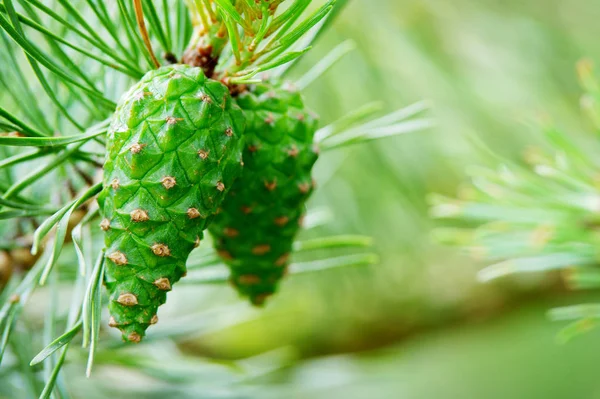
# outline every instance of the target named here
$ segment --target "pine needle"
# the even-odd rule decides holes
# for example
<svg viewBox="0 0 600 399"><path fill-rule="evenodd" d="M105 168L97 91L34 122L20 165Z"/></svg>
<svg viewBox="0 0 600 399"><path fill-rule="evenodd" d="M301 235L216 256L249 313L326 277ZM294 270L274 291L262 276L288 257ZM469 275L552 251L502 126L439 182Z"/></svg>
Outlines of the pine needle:
<svg viewBox="0 0 600 399"><path fill-rule="evenodd" d="M134 8L137 22L139 30L147 50L156 69L160 67L160 63L156 57L154 52L152 46L147 29L145 23L142 3L141 0L134 0Z"/></svg>

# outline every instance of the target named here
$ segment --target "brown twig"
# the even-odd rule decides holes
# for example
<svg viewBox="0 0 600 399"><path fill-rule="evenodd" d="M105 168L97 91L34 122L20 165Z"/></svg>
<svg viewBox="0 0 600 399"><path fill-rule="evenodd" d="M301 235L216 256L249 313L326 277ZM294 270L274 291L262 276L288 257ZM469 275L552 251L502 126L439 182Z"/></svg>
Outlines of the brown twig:
<svg viewBox="0 0 600 399"><path fill-rule="evenodd" d="M152 46L147 29L145 24L142 4L142 0L133 0L136 18L139 29L145 45L156 68L159 68L161 64L159 62L153 50Z"/></svg>

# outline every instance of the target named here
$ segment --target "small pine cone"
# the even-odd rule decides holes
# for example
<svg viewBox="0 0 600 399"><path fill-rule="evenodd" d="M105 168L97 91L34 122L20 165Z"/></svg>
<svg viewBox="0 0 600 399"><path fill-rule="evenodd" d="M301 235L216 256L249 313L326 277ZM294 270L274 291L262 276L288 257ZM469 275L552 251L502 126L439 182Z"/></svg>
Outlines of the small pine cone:
<svg viewBox="0 0 600 399"><path fill-rule="evenodd" d="M235 99L244 112L248 121L245 136L246 140L243 157L244 169L241 177L235 181L232 191L237 195L227 197L209 230L213 236L216 248L224 263L230 267L232 284L255 305L262 305L267 297L275 292L278 284L285 274L294 240L298 232L306 201L313 190L311 170L318 157L313 141L318 122L305 107L301 96L277 83L265 84L253 86Z"/></svg>
<svg viewBox="0 0 600 399"><path fill-rule="evenodd" d="M171 65L147 73L142 80L127 92L120 101L108 133L106 161L104 167L104 188L98 199L103 219L100 227L105 234L106 256L105 283L110 295L111 325L120 329L126 342L140 342L149 326L157 322L157 308L166 301L167 292L186 272L186 261L191 251L198 243L212 216L216 213L233 182L241 174L242 136L245 121L242 112L230 97L227 87L219 82L206 78L201 69L183 65Z"/></svg>

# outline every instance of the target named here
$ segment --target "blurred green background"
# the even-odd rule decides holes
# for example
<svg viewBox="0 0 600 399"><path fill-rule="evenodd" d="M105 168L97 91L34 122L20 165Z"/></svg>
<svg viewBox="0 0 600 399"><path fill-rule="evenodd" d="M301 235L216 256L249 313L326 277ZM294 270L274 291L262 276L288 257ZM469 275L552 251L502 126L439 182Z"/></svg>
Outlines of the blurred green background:
<svg viewBox="0 0 600 399"><path fill-rule="evenodd" d="M328 154L318 164L317 181L321 184L311 205L329 207L334 220L321 230L326 232L372 234L383 260L379 266L354 270L342 269L289 280L259 319L188 342L189 348L216 356L239 357L282 346L295 346L304 357L374 350L365 354L334 356L308 362L281 376L280 382L288 382L298 398L312 396L327 398L543 398L600 398L600 386L592 365L600 349L599 334L592 333L565 345L556 344L555 335L563 326L545 319L545 311L551 307L596 300L567 293L552 276L526 276L484 285L477 283L475 273L482 266L453 250L433 244L427 204L428 193L456 194L467 166L486 163L469 143L469 136L477 136L498 154L518 158L526 146L539 140L539 132L530 126L539 118L550 118L565 130L578 134L584 128L579 107L580 90L574 68L580 58L600 59L596 25L600 17L598 2L587 0L559 1L435 0L351 0L330 34L325 36L294 72L299 74L336 44L350 37L359 47L305 92L310 105L328 122L358 106L374 100L383 100L388 111L425 98L432 102L437 128Z"/></svg>
<svg viewBox="0 0 600 399"><path fill-rule="evenodd" d="M432 102L437 128L328 154L318 164L317 177L320 186L310 207L329 207L334 217L320 232L371 234L382 257L382 264L369 268L335 270L288 280L268 308L248 322L186 341L184 348L198 354L229 358L243 357L282 347L291 347L304 358L320 357L300 364L264 383L284 386L285 397L352 398L600 398L600 383L592 366L600 348L599 335L593 332L565 345L556 344L555 335L564 326L550 322L544 315L548 308L599 299L592 293L582 296L566 292L553 276L526 276L484 285L477 283L475 274L482 266L454 250L433 244L426 197L432 192L455 195L469 165L494 162L481 157L470 144L469 137L476 136L501 155L517 158L526 146L539 140L539 132L530 126L539 118L550 118L565 130L578 134L584 128L579 107L580 90L574 68L577 61L584 57L600 61L596 24L600 17L600 8L595 1L456 0L451 2L431 0L352 0L331 30L293 72L298 76L336 44L351 38L359 47L305 92L310 105L321 114L324 123L368 102L382 99L388 112L424 98Z"/></svg>
<svg viewBox="0 0 600 399"><path fill-rule="evenodd" d="M478 284L475 273L483 266L466 255L433 243L427 201L429 193L456 194L468 165L494 163L476 152L469 138L476 137L503 156L518 157L527 145L540 140L533 121L548 117L576 136L584 127L579 108L580 91L573 67L583 56L600 62L598 40L599 2L592 0L453 0L351 0L331 29L291 73L298 77L336 45L351 38L358 47L305 91L306 99L325 124L370 101L382 101L387 112L423 99L431 101L436 128L325 154L319 162L315 176L319 186L309 208L330 210L331 221L310 234L363 234L373 236L382 260L377 266L338 269L288 279L263 311L228 306L237 298L228 288L207 288L199 294L195 287L183 287L172 293L160 319L167 325L170 318L220 303L227 309L206 320L206 326L195 330L177 345L152 354L165 363L174 353L185 358L207 357L222 361L250 358L258 364L279 362L287 366L256 379L251 386L204 390L220 379L210 373L215 365L207 361L195 387L169 388L171 397L308 398L600 398L600 384L594 364L600 352L600 333L592 332L566 344L557 344L556 335L563 325L550 322L544 313L552 307L600 300L596 293L569 293L554 275L522 276L490 284ZM133 397L118 388L145 387L144 397L165 397L157 386L102 367L102 358L91 380L84 380L81 362L70 363L66 372L76 398ZM114 391L106 392L105 380L112 380Z"/></svg>

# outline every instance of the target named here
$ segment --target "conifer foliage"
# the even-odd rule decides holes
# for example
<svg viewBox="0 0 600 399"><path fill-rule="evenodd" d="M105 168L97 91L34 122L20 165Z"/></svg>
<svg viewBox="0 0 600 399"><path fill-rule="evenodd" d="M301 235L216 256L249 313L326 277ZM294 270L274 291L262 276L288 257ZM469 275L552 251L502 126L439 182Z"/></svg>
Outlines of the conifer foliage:
<svg viewBox="0 0 600 399"><path fill-rule="evenodd" d="M317 115L307 109L299 92L335 64L352 46L344 42L294 83L289 81L288 71L325 30L346 1L277 0L97 1L75 2L52 0L48 2L3 0L0 4L0 169L4 176L0 183L0 360L17 338L14 331L33 291L43 289L52 296L65 286L71 294L70 309L66 321L52 300L44 323L46 347L31 361L32 367L44 361L51 370L45 373L42 397L51 397L70 343L79 339L88 352L87 373L91 370L101 339L113 340L103 326L118 327L125 341L139 343L158 320L158 308L189 270L188 280L196 285L232 282L252 303L259 304L276 289L277 283L287 271L291 274L373 263L377 257L363 250L371 245L368 237L338 236L307 240L297 239L305 204L314 187L311 171L319 153L429 127L428 118L413 119L428 107L420 103L376 119L379 108L370 104L320 128ZM294 253L338 249L364 252L342 256L321 254L311 261L289 265ZM218 256L207 245L195 250L211 230ZM102 321L102 309L107 305L111 317ZM59 327L65 332L54 340L48 340Z"/></svg>
<svg viewBox="0 0 600 399"><path fill-rule="evenodd" d="M480 281L486 282L512 275L557 272L569 288L580 289L596 288L600 286L600 273L598 269L599 250L597 233L599 201L597 173L598 165L596 154L598 150L596 133L600 127L600 87L592 64L588 59L578 63L577 71L584 91L581 103L589 130L587 134L577 137L557 127L554 122L546 119L535 127L543 133L543 145L527 147L521 161L501 158L480 142L475 142L486 157L493 160L495 166L472 168L469 183L464 186L457 198L449 198L437 195L431 195L432 214L440 223L434 234L442 242L458 246L479 260L490 264L479 272ZM597 325L599 304L588 304L550 310L552 319L574 321L561 332L560 339L567 339Z"/></svg>

